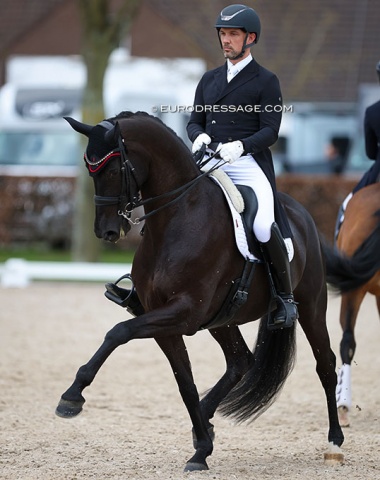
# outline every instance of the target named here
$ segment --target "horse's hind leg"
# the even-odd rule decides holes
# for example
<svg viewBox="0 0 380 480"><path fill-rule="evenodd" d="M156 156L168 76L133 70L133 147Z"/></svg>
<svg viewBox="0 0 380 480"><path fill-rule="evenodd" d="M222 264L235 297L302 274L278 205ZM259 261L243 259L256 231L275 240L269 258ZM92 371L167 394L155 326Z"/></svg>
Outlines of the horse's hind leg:
<svg viewBox="0 0 380 480"><path fill-rule="evenodd" d="M221 402L242 378L249 368L253 355L247 346L238 326L231 326L210 330L210 333L222 348L226 361L226 371L222 377L200 402L202 414L207 424L208 431L213 438L214 435L213 425L209 421L214 415L216 410ZM194 438L194 445L196 445L196 438Z"/></svg>
<svg viewBox="0 0 380 480"><path fill-rule="evenodd" d="M342 339L340 345L340 351L342 363L350 365L353 359L356 347L356 343L354 333L358 312L366 292L361 289L351 292L342 295L340 314L340 322L343 332Z"/></svg>
<svg viewBox="0 0 380 480"><path fill-rule="evenodd" d="M337 382L337 376L335 371L336 363L336 358L331 348L329 336L326 323L326 300L320 300L319 304L315 304L311 301L307 301L306 295L304 300L300 305L300 323L304 331L312 349L316 362L316 370L325 392L327 403L329 423L328 441L334 445L341 446L344 440L343 432L339 424L335 397L335 393Z"/></svg>
<svg viewBox="0 0 380 480"><path fill-rule="evenodd" d="M201 412L198 392L194 382L187 350L182 337L176 336L156 339L156 341L166 356L171 366L182 398L191 419L196 439L194 443L194 447L196 451L192 458L186 464L185 471L204 470L208 469L206 461L207 456L211 455L213 449L211 436L210 437L205 419Z"/></svg>
<svg viewBox="0 0 380 480"><path fill-rule="evenodd" d="M350 424L349 419L349 411L351 407L351 365L356 349L356 342L354 332L359 309L365 295L365 290L359 289L342 295L340 313L340 322L343 332L342 338L340 344L340 352L342 363L338 376L338 383L336 391L336 399L340 425L347 428Z"/></svg>

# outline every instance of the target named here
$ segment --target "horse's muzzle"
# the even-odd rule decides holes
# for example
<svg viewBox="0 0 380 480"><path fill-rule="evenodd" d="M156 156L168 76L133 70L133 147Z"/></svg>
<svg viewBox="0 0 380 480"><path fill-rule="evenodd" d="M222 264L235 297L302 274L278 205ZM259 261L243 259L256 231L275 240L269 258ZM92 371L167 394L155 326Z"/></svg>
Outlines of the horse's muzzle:
<svg viewBox="0 0 380 480"><path fill-rule="evenodd" d="M106 231L100 238L102 238L106 241L108 242L115 243L120 239L120 233L115 231L109 230L110 231Z"/></svg>

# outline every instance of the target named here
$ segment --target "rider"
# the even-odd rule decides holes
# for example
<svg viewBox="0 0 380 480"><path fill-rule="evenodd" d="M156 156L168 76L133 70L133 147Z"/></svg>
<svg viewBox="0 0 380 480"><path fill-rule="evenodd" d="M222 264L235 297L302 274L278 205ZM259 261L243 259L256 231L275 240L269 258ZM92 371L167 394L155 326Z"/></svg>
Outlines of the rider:
<svg viewBox="0 0 380 480"><path fill-rule="evenodd" d="M288 254L283 237L291 237L290 229L284 212L277 198L273 161L269 147L277 141L281 120L282 101L279 81L275 75L258 64L252 57L250 49L258 42L261 30L260 18L252 8L239 4L233 4L223 9L217 19L215 26L224 56L227 60L224 65L213 70L206 72L200 81L196 90L193 110L187 128L188 136L193 143L191 152L196 153L206 143L209 156L216 151L226 163L221 167L234 183L248 186L252 188L258 200L258 211L253 224L253 230L262 247L263 255L269 266L277 293L276 309L270 314L269 323L271 328L290 327L298 317L298 312L293 295ZM211 165L219 161L214 159Z"/></svg>
<svg viewBox="0 0 380 480"><path fill-rule="evenodd" d="M359 182L348 195L342 204L339 210L335 231L335 239L336 239L341 225L344 219L344 215L348 202L357 191L364 187L377 182L379 180L380 170L380 101L377 101L366 109L364 119L364 133L366 154L368 158L374 161L373 165L365 173ZM376 66L376 70L379 82L380 84L380 60Z"/></svg>

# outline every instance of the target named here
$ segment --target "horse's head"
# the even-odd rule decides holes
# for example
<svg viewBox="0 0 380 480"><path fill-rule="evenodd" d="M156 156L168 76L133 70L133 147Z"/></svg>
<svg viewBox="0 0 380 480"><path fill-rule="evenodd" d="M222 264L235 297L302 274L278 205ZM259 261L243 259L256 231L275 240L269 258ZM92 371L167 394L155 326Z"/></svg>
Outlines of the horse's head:
<svg viewBox="0 0 380 480"><path fill-rule="evenodd" d="M64 117L74 130L86 136L89 140L84 157L85 163L90 175L94 180L96 213L94 229L96 236L115 243L122 235L127 233L131 227L128 219L132 210L137 202L139 188L133 172L133 168L127 156L120 130L119 124L105 120L94 126L85 124L68 117Z"/></svg>

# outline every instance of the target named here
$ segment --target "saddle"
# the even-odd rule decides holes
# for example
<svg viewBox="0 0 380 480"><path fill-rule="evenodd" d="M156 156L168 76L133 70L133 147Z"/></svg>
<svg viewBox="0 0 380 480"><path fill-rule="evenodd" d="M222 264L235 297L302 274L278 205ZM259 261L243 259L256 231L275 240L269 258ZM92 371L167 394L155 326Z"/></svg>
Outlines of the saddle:
<svg viewBox="0 0 380 480"><path fill-rule="evenodd" d="M254 191L250 187L243 185L236 185L236 187L241 194L243 198L245 207L241 215L246 235L249 251L256 257L262 259L262 255L259 243L256 238L253 232L252 227L254 220L258 210L258 203L256 195Z"/></svg>

